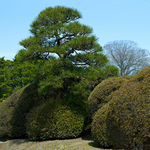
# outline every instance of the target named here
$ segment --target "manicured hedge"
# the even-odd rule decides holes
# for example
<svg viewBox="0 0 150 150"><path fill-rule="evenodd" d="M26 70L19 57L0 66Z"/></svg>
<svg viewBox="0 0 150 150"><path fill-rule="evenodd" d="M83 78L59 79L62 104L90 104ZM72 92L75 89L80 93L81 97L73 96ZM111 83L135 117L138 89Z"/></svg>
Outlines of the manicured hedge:
<svg viewBox="0 0 150 150"><path fill-rule="evenodd" d="M0 103L0 137L18 138L27 136L26 135L26 130L25 126L26 122L26 116L30 109L42 103L43 99L38 96L37 88L36 85L32 84L30 84L19 90L6 99L4 102Z"/></svg>
<svg viewBox="0 0 150 150"><path fill-rule="evenodd" d="M142 146L143 142L147 140L147 139L150 134L150 78L147 78L142 81L138 82L129 82L127 83L118 90L114 95L112 99L115 102L109 106L109 110L110 110L107 116L108 122L107 120L108 125L107 126L108 130L109 138L112 142L115 147L119 147L133 149L137 146ZM122 141L122 143L120 139L124 139Z"/></svg>
<svg viewBox="0 0 150 150"><path fill-rule="evenodd" d="M49 101L38 107L33 109L28 115L27 130L28 137L32 140L40 140L55 139L74 138L79 136L83 130L84 124L84 118L85 118L81 109L79 108L81 107L71 107L65 103L64 104L63 100L58 100L54 99Z"/></svg>
<svg viewBox="0 0 150 150"><path fill-rule="evenodd" d="M103 81L97 86L95 88L91 94L90 95L88 99L88 101L90 109L92 116L94 116L94 115L97 111L99 109L105 104L110 101L111 97L111 94L117 90L126 82L133 77L131 76L127 76L129 77L124 76L126 77L112 77L107 79Z"/></svg>
<svg viewBox="0 0 150 150"><path fill-rule="evenodd" d="M93 119L92 126L92 132L93 138L95 142L96 143L105 147L111 145L115 148L132 149L140 149L144 148L143 143L149 139L150 135L150 67L147 67L139 72L134 76L127 82L126 82L117 90L112 94L109 103L105 104L102 108L98 110Z"/></svg>

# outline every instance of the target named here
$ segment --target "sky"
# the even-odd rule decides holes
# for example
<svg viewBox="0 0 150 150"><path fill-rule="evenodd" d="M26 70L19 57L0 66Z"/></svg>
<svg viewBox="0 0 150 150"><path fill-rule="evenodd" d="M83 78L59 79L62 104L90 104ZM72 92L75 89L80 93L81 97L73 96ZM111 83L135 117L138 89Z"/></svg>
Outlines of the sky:
<svg viewBox="0 0 150 150"><path fill-rule="evenodd" d="M31 36L30 31L29 33L30 25L35 19L41 11L48 7L63 6L74 8L78 10L82 15L82 19L80 19L80 22L93 28L93 34L98 38L98 42L102 47L108 42L119 40L130 40L136 42L140 48L146 49L150 51L150 0L0 0L0 57L6 56L5 59L13 60L18 51L24 47L19 45L20 41Z"/></svg>

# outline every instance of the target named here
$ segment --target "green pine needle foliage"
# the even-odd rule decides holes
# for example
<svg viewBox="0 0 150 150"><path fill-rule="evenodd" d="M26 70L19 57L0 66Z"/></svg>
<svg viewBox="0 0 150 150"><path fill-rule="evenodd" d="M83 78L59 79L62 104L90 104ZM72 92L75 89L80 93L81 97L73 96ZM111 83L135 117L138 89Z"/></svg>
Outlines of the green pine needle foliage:
<svg viewBox="0 0 150 150"><path fill-rule="evenodd" d="M97 39L92 33L92 28L87 26L80 23L79 20L82 17L80 12L75 9L61 6L53 7L49 7L39 13L39 14L32 23L30 31L32 34L32 36L28 38L21 41L20 44L25 48L18 52L18 54L14 57L19 61L36 60L41 59L46 61L42 62L38 71L35 75L34 82L38 83L39 87L38 91L45 97L64 97L69 92L75 94L73 95L78 95L79 99L83 100L87 100L90 93L94 88L97 83L101 81L97 81L98 78L105 79L109 77L109 74L113 74L113 76L119 76L119 72L118 68L108 64L108 58L101 52L103 51L102 47L98 44Z"/></svg>

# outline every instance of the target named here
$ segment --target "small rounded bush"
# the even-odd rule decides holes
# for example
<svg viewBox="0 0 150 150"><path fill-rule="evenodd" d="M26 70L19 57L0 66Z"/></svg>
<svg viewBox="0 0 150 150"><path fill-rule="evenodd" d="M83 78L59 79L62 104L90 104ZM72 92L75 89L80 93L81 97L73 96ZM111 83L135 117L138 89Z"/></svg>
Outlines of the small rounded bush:
<svg viewBox="0 0 150 150"><path fill-rule="evenodd" d="M113 103L109 106L109 111L107 114L107 121L106 119L107 125L107 131L109 136L108 140L112 141L114 147L119 148L132 149L136 149L137 147L142 148L143 146L143 142L147 140L147 139L150 134L150 75L149 78L146 74L147 78L144 79L139 81L138 82L135 78L135 81L131 81L125 84L113 95L112 99Z"/></svg>
<svg viewBox="0 0 150 150"><path fill-rule="evenodd" d="M124 76L126 77L113 77L106 79L100 83L100 84L96 86L92 93L90 95L88 99L88 101L90 109L92 116L94 116L94 115L97 111L99 109L111 99L111 94L115 91L119 89L125 82L130 81L128 80L132 78L132 76L127 76L129 77Z"/></svg>
<svg viewBox="0 0 150 150"><path fill-rule="evenodd" d="M16 138L25 137L26 135L26 130L25 126L26 122L26 116L30 109L42 102L42 98L40 98L37 96L38 94L36 85L32 84L26 86L14 93L4 101L5 102L0 103L0 137L2 138L7 137L12 138ZM40 99L40 101L37 100Z"/></svg>
<svg viewBox="0 0 150 150"><path fill-rule="evenodd" d="M28 115L27 129L27 133L30 140L42 140L55 139L74 138L78 136L79 136L83 129L84 123L84 116L82 111L80 111L80 107L71 107L65 103L64 104L63 100L54 100L54 99L46 102L42 105L33 109Z"/></svg>

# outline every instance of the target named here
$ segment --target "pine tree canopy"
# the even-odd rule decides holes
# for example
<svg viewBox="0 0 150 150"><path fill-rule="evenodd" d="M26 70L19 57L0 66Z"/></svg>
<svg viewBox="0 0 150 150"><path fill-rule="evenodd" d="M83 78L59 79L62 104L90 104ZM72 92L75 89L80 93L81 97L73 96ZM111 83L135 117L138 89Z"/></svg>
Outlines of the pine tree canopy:
<svg viewBox="0 0 150 150"><path fill-rule="evenodd" d="M92 35L92 28L89 27L85 25L80 24L78 21L81 17L81 13L80 13L75 9L64 7L58 6L53 8L51 7L46 8L44 11L40 12L40 13L36 19L32 22L30 32L34 35L30 37L21 41L20 44L25 48L21 50L20 50L16 57L20 58L21 60L25 60L35 58L47 59L52 57L52 53L53 54L59 58L65 58L70 61L77 65L90 65L94 62L96 64L100 57L103 57L103 61L108 62L108 61L105 55L101 54L102 55L97 55L97 53L102 51L102 50L101 46L97 43L97 39L96 37Z"/></svg>
<svg viewBox="0 0 150 150"><path fill-rule="evenodd" d="M79 23L79 19L82 17L80 12L75 9L66 7L57 6L55 7L49 7L44 10L40 12L36 19L32 22L31 26L30 31L32 35L28 38L21 41L20 43L24 48L18 52L18 53L15 57L17 61L37 60L42 59L43 61L38 70L38 72L35 76L35 82L39 84L39 90L42 94L53 93L63 93L69 93L69 91L81 95L89 95L90 87L97 82L97 78L101 77L106 78L110 75L107 74L111 73L118 76L118 70L115 66L107 65L108 61L107 57L102 53L102 47L98 44L97 39L92 33L92 28L83 24Z"/></svg>

